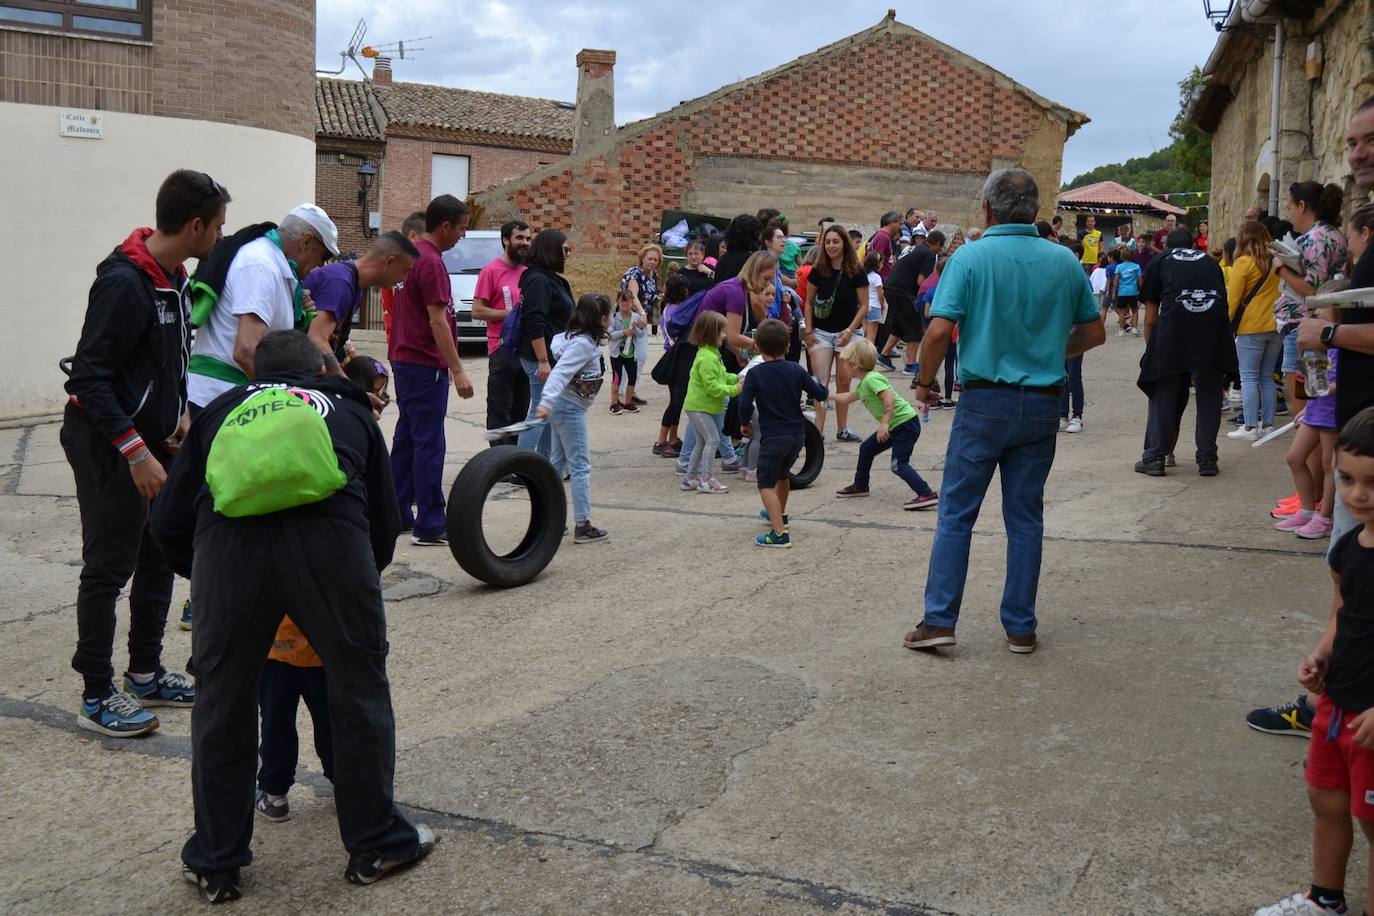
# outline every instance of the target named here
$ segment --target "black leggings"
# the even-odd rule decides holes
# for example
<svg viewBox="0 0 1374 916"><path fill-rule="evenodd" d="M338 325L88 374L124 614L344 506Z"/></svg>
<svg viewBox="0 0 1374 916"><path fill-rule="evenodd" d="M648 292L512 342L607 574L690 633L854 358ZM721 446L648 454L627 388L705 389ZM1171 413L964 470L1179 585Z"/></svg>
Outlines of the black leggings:
<svg viewBox="0 0 1374 916"><path fill-rule="evenodd" d="M629 387L634 387L637 381L638 366L635 356L612 356L610 360L613 377L613 401L617 401L622 372L627 378Z"/></svg>

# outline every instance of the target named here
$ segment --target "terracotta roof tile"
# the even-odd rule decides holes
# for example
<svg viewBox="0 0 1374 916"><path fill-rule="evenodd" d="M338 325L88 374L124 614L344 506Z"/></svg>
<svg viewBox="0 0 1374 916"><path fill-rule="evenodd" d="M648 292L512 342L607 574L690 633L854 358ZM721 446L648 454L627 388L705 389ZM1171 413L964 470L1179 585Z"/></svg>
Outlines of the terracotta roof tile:
<svg viewBox="0 0 1374 916"><path fill-rule="evenodd" d="M1061 193L1058 199L1060 206L1070 204L1156 210L1177 215L1186 215L1186 210L1145 195L1112 181L1103 181Z"/></svg>
<svg viewBox="0 0 1374 916"><path fill-rule="evenodd" d="M375 86L375 91L385 110L390 123L422 127L469 131L571 142L574 130L575 116L572 104L546 99L474 91L421 83L397 82L387 86Z"/></svg>
<svg viewBox="0 0 1374 916"><path fill-rule="evenodd" d="M360 81L322 78L317 78L315 92L317 134L342 138L380 141L384 139L382 129L377 122L366 96L366 85Z"/></svg>

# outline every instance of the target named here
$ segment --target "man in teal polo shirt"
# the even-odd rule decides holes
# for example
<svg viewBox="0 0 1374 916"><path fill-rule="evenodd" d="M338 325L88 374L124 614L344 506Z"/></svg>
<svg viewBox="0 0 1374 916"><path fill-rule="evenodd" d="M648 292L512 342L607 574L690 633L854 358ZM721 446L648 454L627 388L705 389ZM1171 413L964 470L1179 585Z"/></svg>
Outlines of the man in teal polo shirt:
<svg viewBox="0 0 1374 916"><path fill-rule="evenodd" d="M903 640L908 649L952 647L967 574L971 533L994 470L1001 468L1008 568L1000 614L1012 653L1033 653L1036 643L1035 603L1042 555L1044 486L1054 457L1065 361L1105 342L1105 330L1085 276L1071 250L1039 237L1033 224L1039 204L1035 179L1023 169L994 171L981 192L987 229L979 245L963 246L950 260L941 274L919 360L920 367L938 367L946 354L953 328L958 325L958 374L962 390L947 449L938 520L925 589L924 618ZM916 401L921 404L929 393L931 381L918 379Z"/></svg>

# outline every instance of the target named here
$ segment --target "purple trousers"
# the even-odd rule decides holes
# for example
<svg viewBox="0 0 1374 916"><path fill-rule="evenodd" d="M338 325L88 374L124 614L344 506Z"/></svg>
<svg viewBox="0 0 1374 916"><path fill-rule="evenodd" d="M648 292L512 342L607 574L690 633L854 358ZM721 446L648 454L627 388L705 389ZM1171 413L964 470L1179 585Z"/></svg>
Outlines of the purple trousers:
<svg viewBox="0 0 1374 916"><path fill-rule="evenodd" d="M450 380L447 370L398 362L393 364L398 415L391 451L392 469L402 522L419 537L441 536L446 530L445 507L442 478L446 449L444 423L447 409Z"/></svg>

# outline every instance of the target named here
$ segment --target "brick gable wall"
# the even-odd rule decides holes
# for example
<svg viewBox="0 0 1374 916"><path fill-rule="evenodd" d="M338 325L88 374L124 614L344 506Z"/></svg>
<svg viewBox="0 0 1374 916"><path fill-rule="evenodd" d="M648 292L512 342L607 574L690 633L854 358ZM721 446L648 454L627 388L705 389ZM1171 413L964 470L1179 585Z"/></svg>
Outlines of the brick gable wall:
<svg viewBox="0 0 1374 916"><path fill-rule="evenodd" d="M661 210L678 208L698 179L700 165L708 158L765 160L840 165L872 169L984 175L996 164L1022 161L1029 138L1044 130L1049 116L1037 103L989 71L967 66L940 46L909 32L883 34L803 66L760 80L683 114L632 128L643 132L615 143L595 157L573 160L565 170L504 187L482 197L494 219L518 213L534 225L568 227L582 251L628 252L658 233ZM893 61L903 62L900 73L910 75L910 61L920 61L926 75L913 94L896 85ZM1040 176L1048 188L1058 187L1058 160L1051 175Z"/></svg>

